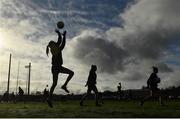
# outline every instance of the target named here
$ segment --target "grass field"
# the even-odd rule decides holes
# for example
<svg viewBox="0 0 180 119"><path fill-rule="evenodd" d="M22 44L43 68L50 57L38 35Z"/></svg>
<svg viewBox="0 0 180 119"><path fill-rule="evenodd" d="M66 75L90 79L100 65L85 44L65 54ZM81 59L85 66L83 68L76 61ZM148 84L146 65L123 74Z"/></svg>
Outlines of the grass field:
<svg viewBox="0 0 180 119"><path fill-rule="evenodd" d="M174 101L170 101L166 102L166 106L160 106L157 102L153 102L153 101L145 103L146 104L142 107L140 106L136 103L129 101L105 101L103 105L100 107L96 107L94 103L94 101L86 101L85 104L87 106L80 107L79 105L79 101L72 101L54 102L54 108L49 108L46 103L34 102L27 102L26 104L22 103L18 103L14 104L10 103L1 103L0 106L0 117L180 117L180 100L172 100Z"/></svg>

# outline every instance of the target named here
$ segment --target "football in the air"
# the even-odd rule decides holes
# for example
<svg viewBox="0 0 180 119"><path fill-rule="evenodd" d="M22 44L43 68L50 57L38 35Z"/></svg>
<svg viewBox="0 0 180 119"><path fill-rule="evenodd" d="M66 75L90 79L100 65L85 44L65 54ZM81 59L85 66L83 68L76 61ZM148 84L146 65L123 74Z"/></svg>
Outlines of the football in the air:
<svg viewBox="0 0 180 119"><path fill-rule="evenodd" d="M64 22L63 21L59 21L57 24L57 26L60 30L61 29L64 27Z"/></svg>

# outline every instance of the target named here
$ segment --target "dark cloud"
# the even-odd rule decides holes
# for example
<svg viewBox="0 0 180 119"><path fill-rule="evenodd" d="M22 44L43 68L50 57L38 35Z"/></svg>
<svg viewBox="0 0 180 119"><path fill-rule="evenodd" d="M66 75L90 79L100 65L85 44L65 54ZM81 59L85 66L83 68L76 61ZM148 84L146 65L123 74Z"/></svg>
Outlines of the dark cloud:
<svg viewBox="0 0 180 119"><path fill-rule="evenodd" d="M127 40L126 38L123 43L126 48L127 51L133 56L137 57L141 59L149 59L158 60L160 58L165 55L164 52L169 44L170 40L169 42L170 39L162 37L161 34L160 34L156 32L150 32L145 34L142 32L138 34L136 35L138 36L130 36L132 35L127 36Z"/></svg>
<svg viewBox="0 0 180 119"><path fill-rule="evenodd" d="M166 73L171 72L173 72L173 69L166 64L164 63L158 63L157 66L159 68L160 72Z"/></svg>
<svg viewBox="0 0 180 119"><path fill-rule="evenodd" d="M121 48L117 46L113 43L108 41L108 40L102 38L98 38L97 36L90 35L86 35L86 33L85 31L83 37L79 37L73 40L77 40L78 42L79 43L75 44L74 50L74 54L76 58L77 58L86 64L90 65L92 64L96 64L100 70L100 71L110 73L115 73L120 70L123 70L124 68L124 61L127 56L127 53Z"/></svg>
<svg viewBox="0 0 180 119"><path fill-rule="evenodd" d="M143 74L142 73L137 71L132 71L134 72L129 72L127 76L124 76L126 77L121 80L128 81L138 81L143 79Z"/></svg>

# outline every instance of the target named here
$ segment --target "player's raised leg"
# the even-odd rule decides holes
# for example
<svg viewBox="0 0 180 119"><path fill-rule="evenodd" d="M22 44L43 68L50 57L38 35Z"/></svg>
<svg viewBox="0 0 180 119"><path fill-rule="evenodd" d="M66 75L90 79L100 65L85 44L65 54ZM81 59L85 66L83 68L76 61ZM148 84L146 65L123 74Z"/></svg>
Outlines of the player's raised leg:
<svg viewBox="0 0 180 119"><path fill-rule="evenodd" d="M69 74L65 82L62 86L61 88L67 92L68 94L69 92L68 88L67 90L67 85L73 76L74 74L74 72L62 66L61 65L60 72L61 73Z"/></svg>

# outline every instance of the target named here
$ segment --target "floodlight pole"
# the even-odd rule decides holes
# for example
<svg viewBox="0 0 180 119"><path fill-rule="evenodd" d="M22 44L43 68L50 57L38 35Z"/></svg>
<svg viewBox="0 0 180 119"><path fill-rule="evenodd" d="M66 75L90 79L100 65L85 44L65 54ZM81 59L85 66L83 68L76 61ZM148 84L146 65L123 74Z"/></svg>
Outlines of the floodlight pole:
<svg viewBox="0 0 180 119"><path fill-rule="evenodd" d="M9 64L9 69L8 74L8 78L7 91L8 95L9 93L9 89L10 81L10 77L11 65L11 57L12 55L10 53Z"/></svg>
<svg viewBox="0 0 180 119"><path fill-rule="evenodd" d="M30 65L27 65L24 67L29 69L28 80L28 96L30 93L30 83L31 71L31 63L28 64Z"/></svg>
<svg viewBox="0 0 180 119"><path fill-rule="evenodd" d="M18 82L19 76L20 64L20 60L18 63L18 68L17 77L16 90L16 96L18 94L18 90L19 80Z"/></svg>

